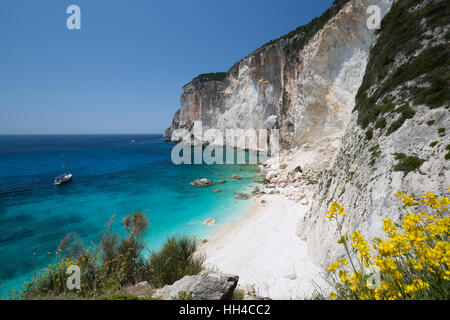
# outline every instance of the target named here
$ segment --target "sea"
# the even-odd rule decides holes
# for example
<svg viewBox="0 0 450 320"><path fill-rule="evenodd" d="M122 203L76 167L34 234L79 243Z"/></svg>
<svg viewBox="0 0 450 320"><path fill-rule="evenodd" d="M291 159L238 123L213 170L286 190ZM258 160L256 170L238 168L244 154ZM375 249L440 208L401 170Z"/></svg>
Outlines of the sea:
<svg viewBox="0 0 450 320"><path fill-rule="evenodd" d="M149 227L145 234L146 247L145 255L159 249L168 236L193 236L199 240L205 238L218 227L239 218L249 205L250 201L234 199L237 192L250 193L260 178L255 165L240 165L172 164L171 153L175 143L164 143L162 135L1 135L0 140L0 299L7 299L9 290L13 288L20 289L25 281L29 280L37 273L44 272L49 264L55 263L55 253L61 239L69 232L73 232L88 245L95 245L109 220L114 216L113 229L119 233L125 233L120 221L127 215L136 211L145 211L149 222ZM59 186L53 186L53 179L67 170L66 159L73 176L72 182ZM189 183L198 178L207 178L213 181L226 180L226 184L216 184L210 187L194 187ZM208 217L218 221L213 225L202 224ZM242 180L232 181L233 174L241 176Z"/></svg>

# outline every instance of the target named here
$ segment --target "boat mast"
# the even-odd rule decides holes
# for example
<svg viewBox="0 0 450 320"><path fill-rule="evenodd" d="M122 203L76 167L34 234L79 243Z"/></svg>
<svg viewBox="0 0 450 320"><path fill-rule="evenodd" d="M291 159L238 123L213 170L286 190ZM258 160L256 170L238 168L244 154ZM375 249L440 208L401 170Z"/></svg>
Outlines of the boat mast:
<svg viewBox="0 0 450 320"><path fill-rule="evenodd" d="M64 150L62 150L62 151L65 161L66 168L69 172L70 175L71 172L70 167L67 159L65 155Z"/></svg>

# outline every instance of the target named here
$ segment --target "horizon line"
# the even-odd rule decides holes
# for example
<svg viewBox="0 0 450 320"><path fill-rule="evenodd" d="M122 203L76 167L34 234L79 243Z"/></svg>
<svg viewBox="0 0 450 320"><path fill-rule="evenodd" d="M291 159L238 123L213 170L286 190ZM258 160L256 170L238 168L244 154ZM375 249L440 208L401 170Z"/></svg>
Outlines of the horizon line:
<svg viewBox="0 0 450 320"><path fill-rule="evenodd" d="M37 135L35 136L42 135L40 136L47 135L52 135L54 136L59 135L63 136L64 135L163 135L163 133L0 133L0 136L15 136L13 135L19 136L19 135L23 136L28 135L28 136Z"/></svg>

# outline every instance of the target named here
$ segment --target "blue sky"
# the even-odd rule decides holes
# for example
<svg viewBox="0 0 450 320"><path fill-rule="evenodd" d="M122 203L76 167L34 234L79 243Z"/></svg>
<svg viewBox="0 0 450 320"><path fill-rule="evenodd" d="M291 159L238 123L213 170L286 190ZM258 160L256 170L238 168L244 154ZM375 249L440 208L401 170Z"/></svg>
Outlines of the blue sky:
<svg viewBox="0 0 450 320"><path fill-rule="evenodd" d="M99 133L160 133L169 126L174 112L178 109L181 87L200 73L226 71L236 62L263 44L288 32L320 15L332 4L332 0L192 0L188 1L114 0L2 0L0 4L0 134ZM67 30L66 25L66 8L73 3L81 7L82 30Z"/></svg>

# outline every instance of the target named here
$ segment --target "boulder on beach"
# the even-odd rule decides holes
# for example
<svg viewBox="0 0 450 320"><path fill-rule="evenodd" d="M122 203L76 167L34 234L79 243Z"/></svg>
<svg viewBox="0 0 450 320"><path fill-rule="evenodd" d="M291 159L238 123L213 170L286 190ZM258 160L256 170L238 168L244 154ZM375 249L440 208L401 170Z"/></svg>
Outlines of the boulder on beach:
<svg viewBox="0 0 450 320"><path fill-rule="evenodd" d="M153 297L166 300L178 299L181 293L190 293L193 299L198 300L231 300L234 291L238 283L239 277L234 275L204 270L200 274L191 276L186 276L172 284L157 290Z"/></svg>
<svg viewBox="0 0 450 320"><path fill-rule="evenodd" d="M198 186L202 187L209 186L215 185L214 184L211 180L204 178L195 180L190 184L193 186Z"/></svg>
<svg viewBox="0 0 450 320"><path fill-rule="evenodd" d="M250 196L244 193L238 193L235 195L235 199L243 200L247 200L251 197Z"/></svg>
<svg viewBox="0 0 450 320"><path fill-rule="evenodd" d="M297 166L297 167L290 172L290 174L294 174L299 172L302 173L303 171L300 165Z"/></svg>
<svg viewBox="0 0 450 320"><path fill-rule="evenodd" d="M206 220L202 223L205 225L212 225L216 223L216 220L212 218L210 218Z"/></svg>
<svg viewBox="0 0 450 320"><path fill-rule="evenodd" d="M240 180L243 178L241 176L237 175L232 175L232 179L235 180Z"/></svg>

